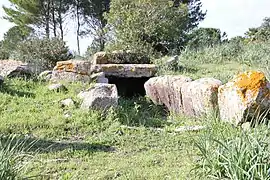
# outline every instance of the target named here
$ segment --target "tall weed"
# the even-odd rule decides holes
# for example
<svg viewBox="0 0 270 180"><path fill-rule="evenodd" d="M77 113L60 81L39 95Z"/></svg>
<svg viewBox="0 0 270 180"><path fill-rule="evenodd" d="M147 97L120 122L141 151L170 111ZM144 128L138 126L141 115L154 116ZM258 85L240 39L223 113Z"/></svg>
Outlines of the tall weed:
<svg viewBox="0 0 270 180"><path fill-rule="evenodd" d="M30 142L30 143L25 139L19 139L18 136L13 135L7 136L3 136L3 134L0 138L0 179L3 180L7 180L20 179L24 178L23 173L26 167L29 162L29 158L32 158L32 154L31 156L30 154L26 152L31 148L34 143L35 142Z"/></svg>
<svg viewBox="0 0 270 180"><path fill-rule="evenodd" d="M210 130L205 131L195 143L199 150L199 154L200 160L196 164L194 169L197 177L209 179L220 179L243 180L249 179L256 180L265 180L270 179L270 143L269 145L270 137L269 130L266 126L261 126L251 130L247 131L231 127L228 125L218 125L217 121Z"/></svg>

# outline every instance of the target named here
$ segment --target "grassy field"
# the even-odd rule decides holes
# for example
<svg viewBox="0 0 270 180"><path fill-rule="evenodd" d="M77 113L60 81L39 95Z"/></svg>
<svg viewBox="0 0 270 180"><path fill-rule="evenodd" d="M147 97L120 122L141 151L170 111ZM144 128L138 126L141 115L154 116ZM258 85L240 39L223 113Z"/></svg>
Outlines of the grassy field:
<svg viewBox="0 0 270 180"><path fill-rule="evenodd" d="M34 158L28 166L24 176L40 179L117 179L166 179L188 178L196 150L195 151L190 141L197 136L194 132L194 137L189 134L181 134L173 133L173 128L186 124L202 124L198 120L178 118L170 121L166 121L166 114L161 107L157 107L144 98L129 100L125 100L121 99L119 108L111 112L105 116L98 112L92 111L88 112L80 110L78 107L62 108L59 101L70 97L77 101L79 106L79 101L76 97L77 91L83 87L77 84L68 86L70 91L66 94L47 91L46 84L37 82L20 80L10 80L5 83L1 90L0 97L0 114L1 118L0 129L1 133L5 135L12 134L18 134L17 141L26 141L25 146L29 143L34 142L34 145L29 148L31 154L35 154ZM68 112L72 115L69 119L64 116Z"/></svg>
<svg viewBox="0 0 270 180"><path fill-rule="evenodd" d="M95 111L80 111L80 100L75 96L87 86L79 84L69 84L67 93L49 92L46 83L20 79L6 80L0 91L0 179L9 179L6 177L15 177L19 179L145 179L231 179L239 180L250 179L269 179L270 161L269 155L270 151L270 134L267 126L263 125L247 131L223 123L216 117L191 118L178 116L170 116L160 107L153 105L147 98L143 97L129 100L121 98L119 107L105 114ZM215 77L225 82L238 72L250 69L260 69L260 67L239 61L206 61L208 52L204 55L197 59L193 57L193 61L188 60L189 56L184 54L180 58L183 68L176 72L166 72L177 74L184 74L195 79L202 77ZM176 128L184 125L202 125L207 128L198 132L174 132ZM62 107L60 101L66 98L72 98L76 102L74 107ZM70 114L67 119L66 114Z"/></svg>

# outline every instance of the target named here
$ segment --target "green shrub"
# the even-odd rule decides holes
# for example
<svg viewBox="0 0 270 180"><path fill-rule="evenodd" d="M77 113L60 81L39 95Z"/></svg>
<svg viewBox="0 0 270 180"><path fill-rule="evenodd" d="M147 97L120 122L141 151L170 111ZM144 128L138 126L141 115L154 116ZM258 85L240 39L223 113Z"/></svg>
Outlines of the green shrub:
<svg viewBox="0 0 270 180"><path fill-rule="evenodd" d="M9 53L3 49L0 49L0 60L10 59L9 58Z"/></svg>
<svg viewBox="0 0 270 180"><path fill-rule="evenodd" d="M0 41L0 60L4 60L9 58L9 53L3 45L3 41Z"/></svg>
<svg viewBox="0 0 270 180"><path fill-rule="evenodd" d="M226 129L225 126L222 125L218 127L214 125L211 129L206 131L196 142L197 147L199 148L199 152L200 160L196 164L195 171L197 176L201 178L212 179L220 179L243 180L249 179L256 180L265 180L270 178L270 155L269 157L270 149L270 145L269 143L270 139L269 132L268 128L263 128L263 127L245 132L240 130L233 129L232 127Z"/></svg>
<svg viewBox="0 0 270 180"><path fill-rule="evenodd" d="M68 53L68 48L65 44L65 42L57 38L50 39L46 39L46 38L42 39L34 38L35 39L30 39L26 41L19 43L16 50L13 52L12 57L13 58L17 60L21 60L21 61L33 63L39 66L43 69L49 69L53 68L56 64L57 61L61 61L66 60L72 58Z"/></svg>

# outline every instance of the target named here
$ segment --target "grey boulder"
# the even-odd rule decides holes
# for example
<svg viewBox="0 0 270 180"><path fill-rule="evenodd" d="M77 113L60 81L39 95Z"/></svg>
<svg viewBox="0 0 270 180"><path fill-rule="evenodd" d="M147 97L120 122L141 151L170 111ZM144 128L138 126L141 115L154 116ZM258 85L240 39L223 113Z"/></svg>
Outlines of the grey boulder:
<svg viewBox="0 0 270 180"><path fill-rule="evenodd" d="M86 92L81 93L80 98L84 99L81 105L81 109L92 109L105 111L112 107L116 107L118 104L118 94L116 86L117 85L111 84L98 83L93 86L94 87L89 88Z"/></svg>

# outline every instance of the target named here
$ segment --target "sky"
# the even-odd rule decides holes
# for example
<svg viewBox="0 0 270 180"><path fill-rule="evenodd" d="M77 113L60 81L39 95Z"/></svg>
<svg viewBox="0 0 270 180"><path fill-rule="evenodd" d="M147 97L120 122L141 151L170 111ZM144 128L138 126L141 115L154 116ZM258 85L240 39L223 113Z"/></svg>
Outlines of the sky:
<svg viewBox="0 0 270 180"><path fill-rule="evenodd" d="M265 17L270 17L270 13L269 9L270 5L270 0L200 0L203 4L203 9L208 11L205 20L199 24L200 27L206 27L219 28L222 32L226 32L228 35L228 37L232 37L240 35L244 35L247 30L252 27L258 27L262 22ZM0 8L0 40L2 39L4 34L12 25L12 24L5 20L1 18L4 14L2 8ZM71 30L64 38L65 41L67 41L67 45L73 50L76 50L76 37L75 33ZM81 51L85 52L88 46L91 42L91 38L81 39ZM9 0L0 0L0 7L4 6L9 6Z"/></svg>

